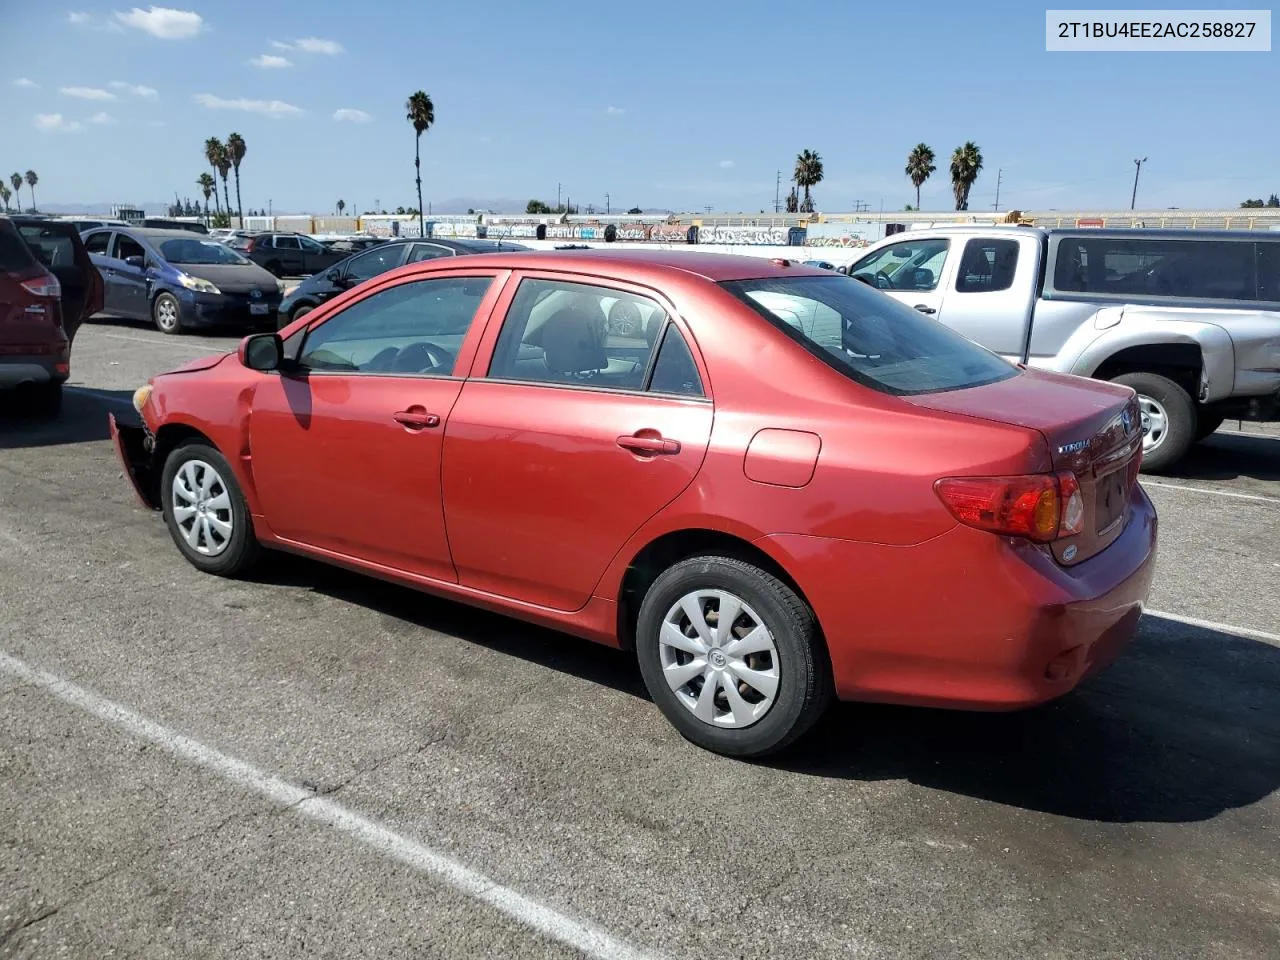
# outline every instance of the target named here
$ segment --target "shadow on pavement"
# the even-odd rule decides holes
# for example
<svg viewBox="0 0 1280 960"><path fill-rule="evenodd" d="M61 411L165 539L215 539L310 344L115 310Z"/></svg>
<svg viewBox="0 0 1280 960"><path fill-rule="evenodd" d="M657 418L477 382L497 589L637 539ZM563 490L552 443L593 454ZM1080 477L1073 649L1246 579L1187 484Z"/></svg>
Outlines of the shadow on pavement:
<svg viewBox="0 0 1280 960"><path fill-rule="evenodd" d="M1036 709L1014 713L973 713L861 704L838 704L798 746L769 764L780 769L822 777L861 780L904 779L925 786L1019 808L1102 822L1180 822L1204 820L1265 798L1280 786L1280 647L1148 615L1136 640L1110 669L1062 699ZM304 559L276 555L261 579L274 584L304 586L433 631L440 631L544 667L564 672L648 700L632 655Z"/></svg>
<svg viewBox="0 0 1280 960"><path fill-rule="evenodd" d="M1211 481L1235 479L1243 477L1267 481L1280 480L1280 438L1265 435L1251 436L1218 433L1199 444L1195 445L1185 458L1165 474L1170 477Z"/></svg>
<svg viewBox="0 0 1280 960"><path fill-rule="evenodd" d="M1136 640L1110 669L1058 701L1018 714L986 714L919 710L868 705L839 705L797 752L779 766L819 776L855 779L905 779L921 785L1020 808L1088 820L1108 822L1195 822L1259 801L1280 788L1280 647L1147 615Z"/></svg>
<svg viewBox="0 0 1280 960"><path fill-rule="evenodd" d="M56 418L32 413L19 391L0 391L0 450L82 443L107 439L109 435L107 415L110 411L134 421L136 416L131 405L132 390L96 390L92 395L69 388L64 391L62 411Z"/></svg>

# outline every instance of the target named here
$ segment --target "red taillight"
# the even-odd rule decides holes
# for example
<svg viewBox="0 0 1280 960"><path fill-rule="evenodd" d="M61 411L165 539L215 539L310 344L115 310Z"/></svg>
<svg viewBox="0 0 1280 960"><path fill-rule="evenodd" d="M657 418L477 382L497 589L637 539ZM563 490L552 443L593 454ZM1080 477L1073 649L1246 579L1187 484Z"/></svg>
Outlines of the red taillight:
<svg viewBox="0 0 1280 960"><path fill-rule="evenodd" d="M32 295L57 299L61 296L60 282L52 274L43 274L21 282L22 288Z"/></svg>
<svg viewBox="0 0 1280 960"><path fill-rule="evenodd" d="M251 238L247 240L245 248L245 252L251 252L254 248L255 244L255 240Z"/></svg>
<svg viewBox="0 0 1280 960"><path fill-rule="evenodd" d="M1083 528L1084 510L1078 481L1072 472L1063 472L1056 475L1035 475L1011 477L968 477L946 478L936 481L935 490L944 504L958 521L972 527L1007 536L1025 537L1043 543L1080 533Z"/></svg>

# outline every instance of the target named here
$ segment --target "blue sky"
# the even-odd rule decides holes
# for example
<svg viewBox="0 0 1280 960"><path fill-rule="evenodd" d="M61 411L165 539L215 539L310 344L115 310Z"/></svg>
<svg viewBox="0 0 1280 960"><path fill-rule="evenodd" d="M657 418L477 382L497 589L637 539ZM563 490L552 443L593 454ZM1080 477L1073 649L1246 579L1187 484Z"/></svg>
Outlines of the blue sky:
<svg viewBox="0 0 1280 960"><path fill-rule="evenodd" d="M1280 190L1280 131L1272 102L1280 83L1276 53L1046 53L1043 6L1017 2L867 5L813 0L792 7L755 0L654 0L633 4L547 0L446 3L433 0L168 2L170 7L47 0L12 6L3 18L5 56L0 62L0 170L38 171L37 199L47 203L142 202L196 194L205 137L239 131L249 145L241 173L244 207L325 211L340 197L363 208L413 204L413 133L404 118L404 99L420 87L433 97L438 123L423 138L424 195L437 206L453 199L554 199L558 181L576 203L697 210L772 210L776 170L788 177L797 152L808 147L823 155L827 179L814 191L819 210L848 211L859 201L892 210L915 199L902 168L911 145L924 140L939 154L939 169L922 193L926 210L952 207L945 158L965 139L978 142L987 164L971 195L970 209L991 209L999 169L1003 169L1000 208L1128 207L1135 157L1145 156L1138 206L1225 206Z"/></svg>

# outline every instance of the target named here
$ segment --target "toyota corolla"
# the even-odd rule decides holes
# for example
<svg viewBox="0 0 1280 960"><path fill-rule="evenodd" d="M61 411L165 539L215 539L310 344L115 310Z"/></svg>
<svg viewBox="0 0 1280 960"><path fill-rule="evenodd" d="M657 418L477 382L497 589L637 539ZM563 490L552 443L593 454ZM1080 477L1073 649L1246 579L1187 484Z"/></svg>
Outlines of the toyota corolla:
<svg viewBox="0 0 1280 960"><path fill-rule="evenodd" d="M1151 582L1157 543L1157 515L1137 480L1143 446L1135 396L1127 387L1022 369L852 278L786 261L698 253L595 251L497 253L407 265L342 294L277 332L247 336L234 353L206 358L154 379L134 395L141 424L110 423L119 452L142 503L161 513L178 551L199 570L228 577L245 572L264 549L291 551L632 651L655 703L686 739L723 754L755 757L785 748L812 725L832 697L982 710L1024 708L1064 694L1111 661L1134 634Z"/></svg>

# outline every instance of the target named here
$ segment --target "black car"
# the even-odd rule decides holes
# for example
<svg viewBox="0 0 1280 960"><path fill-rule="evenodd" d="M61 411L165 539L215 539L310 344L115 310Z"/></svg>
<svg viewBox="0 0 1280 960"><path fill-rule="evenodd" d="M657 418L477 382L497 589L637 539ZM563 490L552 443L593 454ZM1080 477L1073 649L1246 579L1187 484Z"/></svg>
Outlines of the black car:
<svg viewBox="0 0 1280 960"><path fill-rule="evenodd" d="M376 237L347 237L326 242L325 245L332 251L350 254L362 251L381 244L387 242L386 238Z"/></svg>
<svg viewBox="0 0 1280 960"><path fill-rule="evenodd" d="M278 325L282 327L335 296L366 280L406 264L435 258L507 251L530 250L526 246L512 242L471 239L405 239L386 242L351 256L321 273L315 274L290 291L279 306Z"/></svg>
<svg viewBox="0 0 1280 960"><path fill-rule="evenodd" d="M331 250L325 245L305 235L296 233L260 233L250 238L242 253L250 259L278 277L290 277L309 276L325 270L349 256L349 252Z"/></svg>

